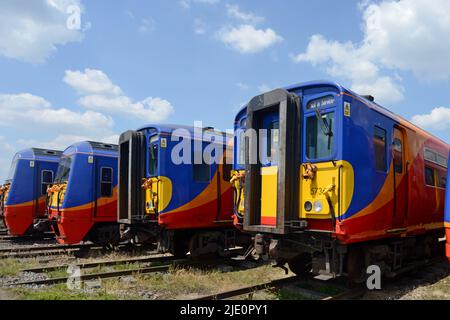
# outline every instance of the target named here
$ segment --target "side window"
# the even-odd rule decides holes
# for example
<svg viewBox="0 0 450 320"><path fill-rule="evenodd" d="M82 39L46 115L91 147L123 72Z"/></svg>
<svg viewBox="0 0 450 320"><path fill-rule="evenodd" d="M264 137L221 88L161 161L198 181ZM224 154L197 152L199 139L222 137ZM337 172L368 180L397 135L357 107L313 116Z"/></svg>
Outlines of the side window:
<svg viewBox="0 0 450 320"><path fill-rule="evenodd" d="M429 167L425 167L425 184L429 186L435 186L435 182L434 171L433 169Z"/></svg>
<svg viewBox="0 0 450 320"><path fill-rule="evenodd" d="M112 197L113 193L113 172L112 168L102 167L101 170L100 192L100 196L103 197Z"/></svg>
<svg viewBox="0 0 450 320"><path fill-rule="evenodd" d="M201 157L202 159L202 163L200 164L193 164L193 178L195 182L210 182L211 178L211 169L209 164L207 164L203 161L203 157Z"/></svg>
<svg viewBox="0 0 450 320"><path fill-rule="evenodd" d="M441 170L439 170L438 173L438 187L443 188L445 189L447 184L447 173L445 171Z"/></svg>
<svg viewBox="0 0 450 320"><path fill-rule="evenodd" d="M381 171L385 172L387 171L386 150L386 130L383 129L379 127L375 126L373 142L374 143L375 159L375 166L377 171Z"/></svg>
<svg viewBox="0 0 450 320"><path fill-rule="evenodd" d="M148 164L149 175L151 176L155 176L157 175L158 157L158 153L159 149L158 144L151 142L150 145L149 149Z"/></svg>
<svg viewBox="0 0 450 320"><path fill-rule="evenodd" d="M41 195L45 195L47 192L47 187L53 183L53 172L48 170L43 170L41 174Z"/></svg>
<svg viewBox="0 0 450 320"><path fill-rule="evenodd" d="M396 173L400 173L400 175L403 171L403 148L401 140L397 138L395 138L393 142L393 151L394 165L394 169Z"/></svg>

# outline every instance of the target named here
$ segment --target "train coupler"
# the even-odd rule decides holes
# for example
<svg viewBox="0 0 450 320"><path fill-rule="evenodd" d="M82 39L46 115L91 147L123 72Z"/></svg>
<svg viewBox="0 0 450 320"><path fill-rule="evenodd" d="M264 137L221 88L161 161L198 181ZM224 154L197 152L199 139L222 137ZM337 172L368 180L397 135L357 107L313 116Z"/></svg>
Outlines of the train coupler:
<svg viewBox="0 0 450 320"><path fill-rule="evenodd" d="M43 232L48 231L51 229L50 221L47 219L35 219L33 222L33 229L39 232Z"/></svg>

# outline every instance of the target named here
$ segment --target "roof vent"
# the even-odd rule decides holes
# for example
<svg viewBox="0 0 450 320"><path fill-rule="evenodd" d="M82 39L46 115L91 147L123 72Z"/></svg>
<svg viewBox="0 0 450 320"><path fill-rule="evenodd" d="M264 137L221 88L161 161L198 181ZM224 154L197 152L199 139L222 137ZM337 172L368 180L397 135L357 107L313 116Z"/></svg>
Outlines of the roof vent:
<svg viewBox="0 0 450 320"><path fill-rule="evenodd" d="M362 97L372 102L376 101L375 100L375 98L371 95L363 95Z"/></svg>

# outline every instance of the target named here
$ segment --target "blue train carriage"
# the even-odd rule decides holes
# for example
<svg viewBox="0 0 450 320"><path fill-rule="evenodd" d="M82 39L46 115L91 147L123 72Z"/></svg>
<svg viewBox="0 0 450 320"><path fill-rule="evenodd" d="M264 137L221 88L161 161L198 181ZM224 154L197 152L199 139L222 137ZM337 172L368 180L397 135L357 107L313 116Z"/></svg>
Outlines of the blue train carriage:
<svg viewBox="0 0 450 320"><path fill-rule="evenodd" d="M444 191L449 145L377 104L372 96L361 96L333 82L319 81L300 84L272 91L253 98L246 108L238 113L235 123L236 128L246 129L236 136L236 154L242 154L246 162L245 166L236 163L234 170L245 180L244 195L244 203L235 203L245 231L255 234L255 250L261 254L269 253L282 268L286 262L297 275L312 272L328 277L347 276L356 281L363 281L367 265L380 264L385 275L393 276L405 268L415 257L426 258L428 253L435 252L439 237L443 236Z"/></svg>
<svg viewBox="0 0 450 320"><path fill-rule="evenodd" d="M49 191L48 212L47 222L51 224L57 240L61 244L75 244L86 241L104 245L118 243L120 238L119 225L117 221L117 194L118 172L118 146L100 142L84 141L69 146L64 152L59 163L54 185Z"/></svg>
<svg viewBox="0 0 450 320"><path fill-rule="evenodd" d="M34 223L39 219L45 216L45 207L47 188L52 185L62 151L35 148L31 148L17 152L13 159L6 182L2 187L3 193L1 204L4 214L4 221L10 235L20 236L43 231L34 229Z"/></svg>
<svg viewBox="0 0 450 320"><path fill-rule="evenodd" d="M136 131L129 131L121 134L119 146L119 183L118 214L119 222L123 224L123 237L138 242L156 242L160 251L182 256L189 252L194 256L214 252L222 252L243 242L249 243L249 237L240 235L234 227L232 221L232 190L229 183L231 166L224 163L222 159L227 153L227 143L232 137L211 128L198 128L174 125L148 125ZM201 154L211 154L210 161L204 159ZM207 152L213 145L217 149L213 152ZM200 157L200 162L194 163L194 157ZM183 158L174 161L173 155ZM179 151L182 145L184 151Z"/></svg>
<svg viewBox="0 0 450 320"><path fill-rule="evenodd" d="M446 255L449 262L450 262L450 188L448 184L450 180L450 169L448 172L447 180L446 198L445 196L446 201L445 208L445 217L444 222L446 230ZM449 162L448 167L450 167L450 153L449 156Z"/></svg>

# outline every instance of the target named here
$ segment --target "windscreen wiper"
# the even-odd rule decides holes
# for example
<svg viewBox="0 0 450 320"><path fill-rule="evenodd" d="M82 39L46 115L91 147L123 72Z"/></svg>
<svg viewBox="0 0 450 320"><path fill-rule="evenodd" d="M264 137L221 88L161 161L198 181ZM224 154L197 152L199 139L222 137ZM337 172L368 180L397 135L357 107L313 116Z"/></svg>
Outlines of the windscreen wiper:
<svg viewBox="0 0 450 320"><path fill-rule="evenodd" d="M327 136L332 136L333 134L333 133L328 123L328 122L323 116L319 109L319 108L316 107L314 110L317 118L319 122L322 122L323 126L320 126L323 133Z"/></svg>

